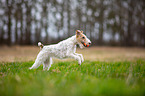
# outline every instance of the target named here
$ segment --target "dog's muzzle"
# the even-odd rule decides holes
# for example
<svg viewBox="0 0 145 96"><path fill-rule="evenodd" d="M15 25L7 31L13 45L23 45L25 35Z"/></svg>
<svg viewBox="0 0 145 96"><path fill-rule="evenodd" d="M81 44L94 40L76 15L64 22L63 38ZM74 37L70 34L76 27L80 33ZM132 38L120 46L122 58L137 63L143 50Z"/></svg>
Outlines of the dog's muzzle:
<svg viewBox="0 0 145 96"><path fill-rule="evenodd" d="M81 42L85 47L89 47L91 44L90 42L87 46L87 44L83 42Z"/></svg>

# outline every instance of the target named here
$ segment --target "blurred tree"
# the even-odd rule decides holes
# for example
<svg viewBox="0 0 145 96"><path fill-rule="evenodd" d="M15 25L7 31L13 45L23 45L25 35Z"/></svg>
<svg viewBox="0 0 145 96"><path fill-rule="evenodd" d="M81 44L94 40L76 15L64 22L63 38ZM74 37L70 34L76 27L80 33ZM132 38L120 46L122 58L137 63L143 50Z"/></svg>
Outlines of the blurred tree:
<svg viewBox="0 0 145 96"><path fill-rule="evenodd" d="M100 8L99 21L99 40L98 41L99 45L102 45L103 43L103 34L104 30L103 26L104 18L104 12L105 8L104 3L103 5L104 0L101 0L100 3Z"/></svg>
<svg viewBox="0 0 145 96"><path fill-rule="evenodd" d="M21 4L19 12L20 13L19 17L20 15L20 26L21 24L20 29L20 40L19 44L22 45L24 44L24 38L23 40L24 36L24 18L23 20L24 16L23 11L24 2L25 1L21 0L20 4Z"/></svg>
<svg viewBox="0 0 145 96"><path fill-rule="evenodd" d="M47 4L49 1L50 0L45 1L47 0L44 0L44 2L42 2L42 11L43 9L42 14L42 20L41 18L42 27L44 28L46 36L45 37L45 43L48 44L49 44L48 40L49 42L48 38L49 36L48 33L49 24L48 20L49 22L48 18L47 20L49 13L48 14L49 10L48 7L50 6L47 6Z"/></svg>
<svg viewBox="0 0 145 96"><path fill-rule="evenodd" d="M7 19L8 17L7 22L8 29L7 32L8 30L7 34L8 32L7 44L10 45L11 45L11 27L12 23L11 22L11 18L12 12L11 11L13 7L12 3L13 5L13 1L11 0L6 0L6 6L7 6L6 10L7 14Z"/></svg>
<svg viewBox="0 0 145 96"><path fill-rule="evenodd" d="M133 35L131 31L133 30L131 30L133 26L132 27L133 21L133 15L134 9L135 5L134 7L135 2L131 0L128 0L128 22L127 20L128 24L127 32L126 41L126 46L132 46L133 44Z"/></svg>
<svg viewBox="0 0 145 96"><path fill-rule="evenodd" d="M102 45L106 44L108 45L133 46L145 46L145 30L144 32L145 26L145 1L143 0L86 0L69 0L65 1L61 0L1 0L0 3L0 44L5 44L10 45L15 44L26 45L35 44L40 41L46 44L55 43L74 34L77 29L83 30L86 35L92 40L94 45Z"/></svg>
<svg viewBox="0 0 145 96"><path fill-rule="evenodd" d="M30 0L26 1L25 0L26 12L26 22L25 35L25 44L30 45L31 43L31 22L32 18L31 15L32 1Z"/></svg>

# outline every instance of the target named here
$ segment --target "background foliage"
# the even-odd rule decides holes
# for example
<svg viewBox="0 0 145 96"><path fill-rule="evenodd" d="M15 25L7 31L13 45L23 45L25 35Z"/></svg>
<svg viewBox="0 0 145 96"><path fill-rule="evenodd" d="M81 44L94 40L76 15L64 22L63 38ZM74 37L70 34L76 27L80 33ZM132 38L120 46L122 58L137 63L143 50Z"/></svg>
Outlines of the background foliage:
<svg viewBox="0 0 145 96"><path fill-rule="evenodd" d="M68 37L75 34L75 30L79 29L83 30L86 35L92 40L94 45L109 45L132 46L145 46L145 0L0 0L0 44L4 44L11 45L15 44L26 45L36 44L39 40L46 44L55 43Z"/></svg>

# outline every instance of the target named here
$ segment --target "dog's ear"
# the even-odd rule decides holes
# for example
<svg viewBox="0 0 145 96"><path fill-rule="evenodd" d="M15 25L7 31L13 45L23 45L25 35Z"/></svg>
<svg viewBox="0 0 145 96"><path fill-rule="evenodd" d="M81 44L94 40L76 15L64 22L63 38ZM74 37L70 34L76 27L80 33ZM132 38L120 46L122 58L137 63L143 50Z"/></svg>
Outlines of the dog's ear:
<svg viewBox="0 0 145 96"><path fill-rule="evenodd" d="M76 30L76 37L78 37L82 32L80 30Z"/></svg>
<svg viewBox="0 0 145 96"><path fill-rule="evenodd" d="M81 32L82 33L83 33L82 29Z"/></svg>

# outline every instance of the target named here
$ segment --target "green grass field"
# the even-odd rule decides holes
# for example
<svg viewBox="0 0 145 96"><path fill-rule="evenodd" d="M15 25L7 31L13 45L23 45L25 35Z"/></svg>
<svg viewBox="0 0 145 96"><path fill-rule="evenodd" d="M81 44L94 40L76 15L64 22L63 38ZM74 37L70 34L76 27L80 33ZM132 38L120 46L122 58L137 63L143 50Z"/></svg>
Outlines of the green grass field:
<svg viewBox="0 0 145 96"><path fill-rule="evenodd" d="M71 62L67 61L62 62L57 62L53 64L49 71L43 71L43 70L42 66L35 70L29 70L28 68L34 63L33 61L20 63L21 62L7 63L1 63L0 66L0 96L89 96L93 95L96 96L100 95L102 96L106 95L115 96L129 95L134 96L144 95L145 96L145 60L141 59L139 59L135 61L122 61L124 62L116 61L114 62L110 61L106 62L100 61L86 61L80 66L78 65L76 61Z"/></svg>

